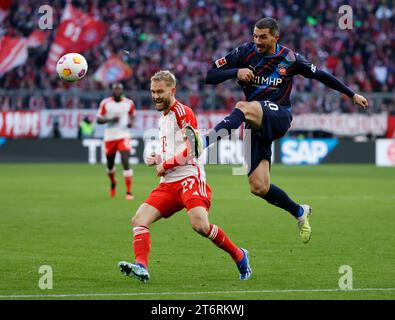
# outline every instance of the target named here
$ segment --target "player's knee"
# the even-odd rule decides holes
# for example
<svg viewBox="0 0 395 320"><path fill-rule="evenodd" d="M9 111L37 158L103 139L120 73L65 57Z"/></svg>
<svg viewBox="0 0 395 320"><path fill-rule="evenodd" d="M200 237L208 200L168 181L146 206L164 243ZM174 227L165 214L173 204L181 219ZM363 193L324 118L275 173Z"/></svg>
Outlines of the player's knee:
<svg viewBox="0 0 395 320"><path fill-rule="evenodd" d="M207 236L207 235L209 231L210 226L202 223L192 223L192 226L193 230L203 236Z"/></svg>
<svg viewBox="0 0 395 320"><path fill-rule="evenodd" d="M136 227L139 226L144 225L144 224L139 215L137 215L137 214L133 216L131 220L131 225L132 227Z"/></svg>
<svg viewBox="0 0 395 320"><path fill-rule="evenodd" d="M263 183L251 183L250 185L250 189L251 193L257 196L263 197L262 196L266 195L269 190L270 186Z"/></svg>
<svg viewBox="0 0 395 320"><path fill-rule="evenodd" d="M248 112L247 103L244 101L240 101L236 103L235 108L239 109L241 111L245 114Z"/></svg>

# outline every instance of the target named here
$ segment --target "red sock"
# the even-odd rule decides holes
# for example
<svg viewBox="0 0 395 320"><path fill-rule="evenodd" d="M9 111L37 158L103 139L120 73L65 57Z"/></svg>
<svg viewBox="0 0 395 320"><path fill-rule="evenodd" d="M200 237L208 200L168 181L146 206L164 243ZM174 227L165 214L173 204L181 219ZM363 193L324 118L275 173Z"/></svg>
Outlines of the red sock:
<svg viewBox="0 0 395 320"><path fill-rule="evenodd" d="M126 192L128 193L132 193L131 192L132 178L130 177L125 177Z"/></svg>
<svg viewBox="0 0 395 320"><path fill-rule="evenodd" d="M131 193L132 179L133 171L131 170L125 170L124 173L123 172L126 187L126 191L127 193Z"/></svg>
<svg viewBox="0 0 395 320"><path fill-rule="evenodd" d="M148 267L148 258L150 251L151 245L150 236L150 232L148 228L143 226L139 226L134 228L133 227L133 232L134 236L133 240L133 244L135 259L135 263L138 263L144 265L147 269Z"/></svg>
<svg viewBox="0 0 395 320"><path fill-rule="evenodd" d="M111 181L111 184L115 184L116 183L115 178L115 170L113 171L108 171L108 175Z"/></svg>
<svg viewBox="0 0 395 320"><path fill-rule="evenodd" d="M211 224L210 227L209 233L208 233L207 237L212 240L214 244L218 246L220 248L229 253L235 262L237 262L241 261L244 255L243 251L235 245L221 228L215 225Z"/></svg>

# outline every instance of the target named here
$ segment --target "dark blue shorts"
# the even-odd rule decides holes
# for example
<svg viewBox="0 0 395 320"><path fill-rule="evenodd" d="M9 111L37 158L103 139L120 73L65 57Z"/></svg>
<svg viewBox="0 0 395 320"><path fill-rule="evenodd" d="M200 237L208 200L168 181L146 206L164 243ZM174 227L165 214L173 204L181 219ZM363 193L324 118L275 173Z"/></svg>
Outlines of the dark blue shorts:
<svg viewBox="0 0 395 320"><path fill-rule="evenodd" d="M292 116L290 111L283 107L280 107L273 103L268 101L259 101L261 105L263 113L262 125L262 129L254 129L247 123L245 128L251 130L251 137L249 140L246 132L246 138L244 142L246 144L250 143L250 148L251 152L249 152L248 146L245 145L244 148L247 158L250 154L250 159L246 159L248 167L248 175L251 175L254 170L255 170L262 160L268 160L270 164L272 154L271 150L272 142L284 136L290 127L292 120Z"/></svg>

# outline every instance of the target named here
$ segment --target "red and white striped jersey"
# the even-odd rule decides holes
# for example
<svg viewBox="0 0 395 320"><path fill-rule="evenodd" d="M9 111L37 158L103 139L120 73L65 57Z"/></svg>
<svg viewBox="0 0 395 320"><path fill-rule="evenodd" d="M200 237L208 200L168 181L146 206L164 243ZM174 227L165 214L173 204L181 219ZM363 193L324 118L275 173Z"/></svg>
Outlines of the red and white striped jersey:
<svg viewBox="0 0 395 320"><path fill-rule="evenodd" d="M101 101L98 112L97 116L104 116L108 118L119 117L120 120L116 123L107 123L107 127L104 131L104 141L108 141L121 139L126 138L130 138L130 134L127 125L129 120L129 116L133 116L135 113L135 107L134 102L130 99L124 97L118 102L113 99L113 97L108 97Z"/></svg>
<svg viewBox="0 0 395 320"><path fill-rule="evenodd" d="M203 162L202 160L191 159L185 164L179 165L173 161L174 157L183 153L184 151L184 157L187 153L186 150L187 146L184 129L187 124L191 125L193 128L197 129L197 120L195 115L191 108L182 104L176 100L169 109L167 113L165 113L159 118L160 140L160 145L162 160L165 161L165 166L166 171L165 175L161 177L161 182L175 182L191 176L197 177L202 184L205 184L205 174Z"/></svg>

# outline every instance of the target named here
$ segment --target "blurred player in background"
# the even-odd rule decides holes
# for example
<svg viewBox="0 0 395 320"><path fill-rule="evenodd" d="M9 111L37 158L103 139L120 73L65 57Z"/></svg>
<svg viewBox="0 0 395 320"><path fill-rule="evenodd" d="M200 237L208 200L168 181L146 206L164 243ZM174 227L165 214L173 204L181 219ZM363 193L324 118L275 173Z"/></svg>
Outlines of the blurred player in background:
<svg viewBox="0 0 395 320"><path fill-rule="evenodd" d="M153 190L145 201L138 209L132 220L134 238L133 243L135 259L135 263L119 262L120 271L125 275L136 278L145 282L149 280L150 276L148 272L148 259L151 243L149 225L162 218L167 218L186 207L192 228L201 235L210 239L215 245L229 253L236 264L240 273L240 280L248 280L251 275L247 250L237 247L220 227L209 223L208 212L211 202L211 191L209 186L206 182L204 167L198 160L190 156L190 152L188 142L185 137L184 128L188 125L197 130L197 121L194 113L189 107L178 102L175 97L176 89L176 78L170 71L159 71L151 79L151 95L157 111L162 112L159 122L161 154L153 154L145 159L149 166L156 166L156 174L161 177L159 185Z"/></svg>
<svg viewBox="0 0 395 320"><path fill-rule="evenodd" d="M340 92L352 99L354 103L364 108L368 106L367 100L362 96L355 93L332 75L318 68L307 60L301 55L288 48L278 44L279 34L279 27L277 21L272 18L263 18L255 24L252 42L245 43L236 48L227 55L215 61L207 74L206 84L218 84L229 79L237 78L245 94L247 101L239 101L230 115L224 118L202 141L202 145L206 147L217 141L218 137L229 135L233 129L237 129L242 123L246 121L246 129L251 129L251 161L248 165L248 177L251 192L270 203L287 211L296 218L298 222L299 232L303 242L307 243L311 237L311 229L308 219L311 213L311 206L296 203L281 189L270 182L271 152L271 146L273 141L284 136L290 128L292 119L290 96L293 76L298 75L318 80L327 86ZM195 143L196 136L190 136L190 143Z"/></svg>
<svg viewBox="0 0 395 320"><path fill-rule="evenodd" d="M125 97L123 91L123 85L120 83L114 83L112 86L112 96L101 101L97 117L97 123L102 124L107 124L104 134L104 139L105 151L107 162L107 172L111 183L110 192L110 196L114 198L116 191L117 181L115 177L115 157L117 152L120 152L123 169L123 174L126 187L126 193L125 200L131 200L135 199L132 193L132 181L133 171L130 167L129 161L131 148L130 134L129 130L133 125L135 113L135 106L133 101Z"/></svg>

